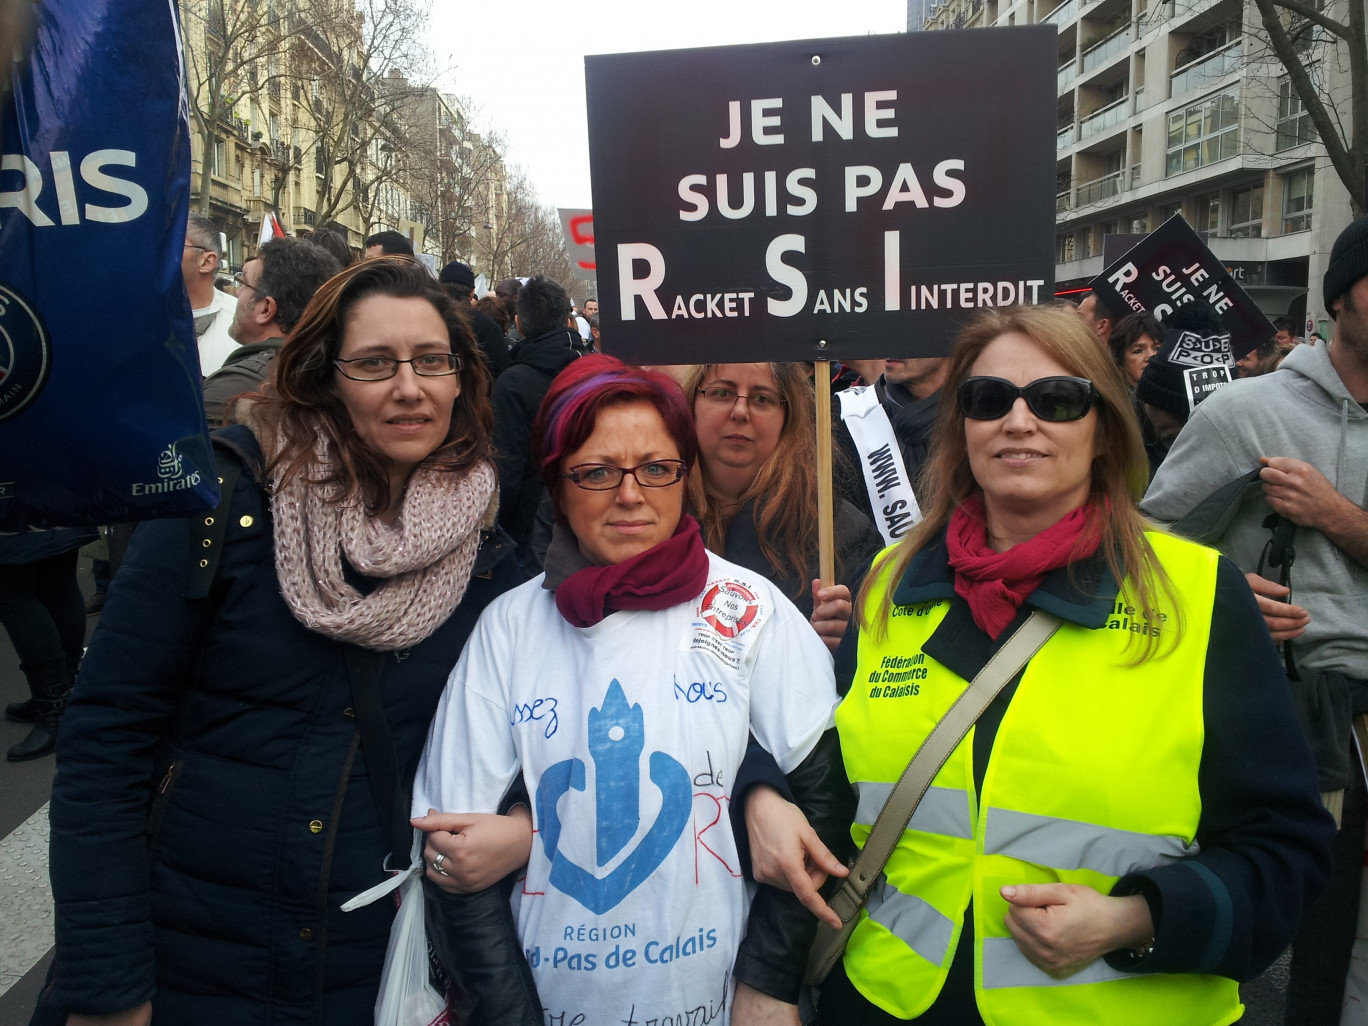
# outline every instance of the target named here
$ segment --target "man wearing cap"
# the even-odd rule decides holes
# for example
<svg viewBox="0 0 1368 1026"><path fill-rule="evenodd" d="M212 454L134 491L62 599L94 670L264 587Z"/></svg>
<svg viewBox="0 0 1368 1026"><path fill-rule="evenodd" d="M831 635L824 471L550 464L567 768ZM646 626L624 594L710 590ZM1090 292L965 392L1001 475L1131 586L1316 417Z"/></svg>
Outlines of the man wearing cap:
<svg viewBox="0 0 1368 1026"><path fill-rule="evenodd" d="M505 336L494 320L474 307L474 276L470 267L461 261L453 261L441 268L438 281L457 303L462 312L467 315L476 339L487 360L491 374L491 382L510 366L511 360Z"/></svg>
<svg viewBox="0 0 1368 1026"><path fill-rule="evenodd" d="M1368 709L1368 450L1368 216L1351 223L1335 243L1324 280L1324 303L1336 322L1335 338L1326 346L1297 346L1276 372L1222 388L1194 412L1153 481L1141 507L1148 515L1171 524L1189 513L1217 487L1255 469L1260 477L1236 508L1228 524L1218 527L1214 543L1244 569L1275 640L1284 645L1292 694L1316 758L1324 802L1343 824L1334 844L1335 872L1328 890L1307 911L1293 947L1285 1020L1288 1024L1337 1024L1354 939L1368 802L1362 770L1351 741L1354 725ZM1280 574L1260 560L1274 536L1265 521L1272 513L1296 526L1289 547L1294 555L1286 587L1268 578Z"/></svg>

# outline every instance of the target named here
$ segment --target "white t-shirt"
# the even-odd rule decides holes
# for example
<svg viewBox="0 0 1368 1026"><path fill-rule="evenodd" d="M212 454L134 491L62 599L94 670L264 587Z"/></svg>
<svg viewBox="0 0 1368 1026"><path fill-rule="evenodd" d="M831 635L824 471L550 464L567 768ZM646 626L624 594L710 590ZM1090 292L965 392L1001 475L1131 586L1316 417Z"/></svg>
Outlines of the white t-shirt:
<svg viewBox="0 0 1368 1026"><path fill-rule="evenodd" d="M236 308L236 298L215 288L213 300L206 308L192 310L192 317L196 320L212 313L214 319L207 329L197 337L201 374L204 378L218 370L239 345L229 334L228 330L233 321Z"/></svg>
<svg viewBox="0 0 1368 1026"><path fill-rule="evenodd" d="M752 731L787 774L803 760L829 726L836 702L831 656L810 625L789 601L760 576L711 554L707 583L698 598L663 611L620 611L586 629L566 623L539 577L500 597L483 613L447 685L414 784L413 811L493 812L521 772L532 800L535 835L527 875L513 895L519 935L550 1022L594 1026L636 1021L728 1023L734 961L748 906L728 813L732 782Z"/></svg>

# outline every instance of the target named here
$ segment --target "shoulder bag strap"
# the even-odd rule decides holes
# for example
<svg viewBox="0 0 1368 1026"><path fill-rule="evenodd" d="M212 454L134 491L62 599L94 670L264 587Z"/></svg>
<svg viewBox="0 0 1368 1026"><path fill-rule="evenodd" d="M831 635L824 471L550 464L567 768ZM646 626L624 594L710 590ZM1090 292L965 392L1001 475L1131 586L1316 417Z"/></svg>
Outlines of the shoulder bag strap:
<svg viewBox="0 0 1368 1026"><path fill-rule="evenodd" d="M401 870L409 864L413 830L408 817L407 801L399 787L398 766L392 736L380 696L380 684L385 654L348 645L345 650L346 667L367 770L380 824L388 835L391 852L388 866L392 870Z"/></svg>
<svg viewBox="0 0 1368 1026"><path fill-rule="evenodd" d="M1062 625L1058 616L1036 609L994 654L919 747L889 795L852 870L834 894L830 904L844 922L855 917L896 846L931 781L989 703Z"/></svg>

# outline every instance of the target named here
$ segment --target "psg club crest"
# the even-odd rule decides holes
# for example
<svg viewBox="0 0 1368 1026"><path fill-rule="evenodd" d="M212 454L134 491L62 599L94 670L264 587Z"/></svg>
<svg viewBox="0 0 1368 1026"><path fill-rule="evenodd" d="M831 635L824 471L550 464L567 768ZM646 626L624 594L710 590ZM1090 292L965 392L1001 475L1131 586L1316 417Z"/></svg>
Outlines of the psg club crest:
<svg viewBox="0 0 1368 1026"><path fill-rule="evenodd" d="M49 335L36 309L12 286L0 281L0 423L10 419L27 407L41 392L48 379L51 368L51 348Z"/></svg>

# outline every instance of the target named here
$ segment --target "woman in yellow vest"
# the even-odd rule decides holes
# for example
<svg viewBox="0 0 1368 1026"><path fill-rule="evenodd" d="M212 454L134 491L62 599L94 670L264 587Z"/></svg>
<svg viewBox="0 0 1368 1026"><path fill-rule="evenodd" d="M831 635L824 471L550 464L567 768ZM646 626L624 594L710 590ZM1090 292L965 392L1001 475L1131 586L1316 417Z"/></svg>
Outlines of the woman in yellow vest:
<svg viewBox="0 0 1368 1026"><path fill-rule="evenodd" d="M836 660L849 689L836 717L848 775L858 802L851 837L859 846L914 751L997 648L1035 608L1058 615L1063 625L995 699L939 771L870 895L843 958L821 989L818 1020L824 1024L1006 1024L1030 1026L1219 1026L1241 1017L1237 981L1255 976L1281 952L1326 874L1332 823L1319 804L1312 760L1297 727L1278 657L1240 571L1214 551L1156 531L1134 508L1146 484L1146 460L1126 388L1107 352L1067 312L1024 308L982 313L955 343L924 491L926 517L913 534L878 558L857 601L857 617Z"/></svg>

